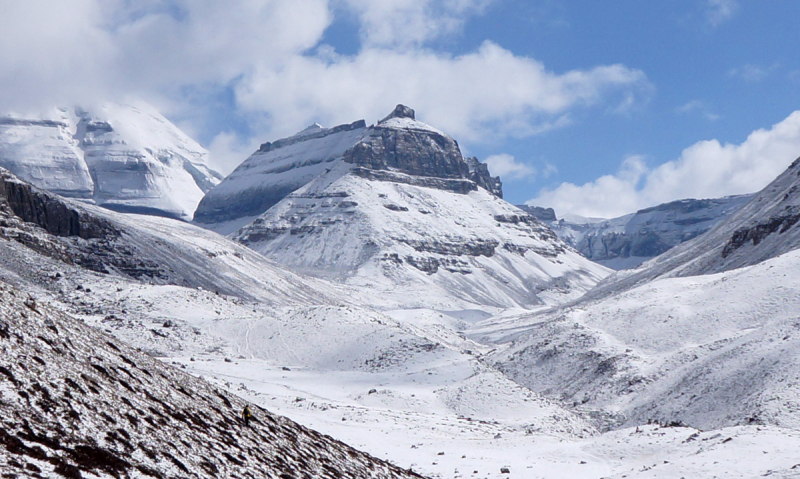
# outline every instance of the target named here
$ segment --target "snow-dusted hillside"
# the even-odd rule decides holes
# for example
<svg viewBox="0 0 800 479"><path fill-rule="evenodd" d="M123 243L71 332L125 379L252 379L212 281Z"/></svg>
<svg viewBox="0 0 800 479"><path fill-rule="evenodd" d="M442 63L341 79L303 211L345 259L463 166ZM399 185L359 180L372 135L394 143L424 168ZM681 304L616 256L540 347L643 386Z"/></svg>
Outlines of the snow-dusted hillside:
<svg viewBox="0 0 800 479"><path fill-rule="evenodd" d="M207 167L208 152L151 107L142 103L134 105L108 103L89 111L78 108L74 110L55 110L49 119L33 119L10 117L0 118L0 164L25 180L37 186L62 195L89 200L101 206L122 211L164 215L189 220L203 195L220 181L221 177Z"/></svg>
<svg viewBox="0 0 800 479"><path fill-rule="evenodd" d="M734 213L726 217L708 232L701 236L677 246L664 254L644 264L636 270L619 272L608 278L591 293L592 297L599 297L643 283L659 277L682 277L720 272L755 264L780 255L800 247L800 158L794 162L779 176Z"/></svg>
<svg viewBox="0 0 800 479"><path fill-rule="evenodd" d="M246 401L168 366L0 282L0 446L0 469L6 477L147 477L163 479L177 477L239 477L260 478L313 477L388 478L421 477L346 446L340 442L252 405L256 417L248 427L238 419Z"/></svg>
<svg viewBox="0 0 800 479"><path fill-rule="evenodd" d="M566 309L487 320L468 334L478 342L496 342L501 347L491 360L511 378L538 392L563 398L579 406L608 416L609 426L642 424L651 420L666 423L678 422L707 430L741 424L775 424L795 429L800 427L800 349L800 272L800 251L796 250L757 265L710 275L659 279L597 301L582 301Z"/></svg>
<svg viewBox="0 0 800 479"><path fill-rule="evenodd" d="M333 288L309 278L303 278L282 269L262 256L206 230L175 220L153 216L125 215L54 195L26 184L0 168L0 237L3 241L1 251L0 276L13 283L22 285L51 284L53 279L47 276L69 265L119 278L125 278L157 284L169 284L203 289L271 304L327 304L335 301L329 294Z"/></svg>
<svg viewBox="0 0 800 479"><path fill-rule="evenodd" d="M618 272L568 308L491 319L472 333L473 339L507 344L494 358L498 366L516 380L540 392L557 395L603 413L624 424L639 424L646 420L676 421L702 428L715 428L737 424L777 424L793 428L800 427L798 359L800 348L795 332L800 324L800 254L797 223L800 198L797 185L800 161L794 162L781 176L706 234L682 244L631 272Z"/></svg>
<svg viewBox="0 0 800 479"><path fill-rule="evenodd" d="M459 308L474 305L500 307L557 303L576 298L607 274L607 270L582 257L558 239L544 224L499 198L500 184L488 176L488 170L465 161L454 139L414 118L414 111L399 105L393 114L366 130L344 130L348 134L358 134L347 149L337 140L336 154L325 149L326 166L316 177L274 205L231 237L297 272L363 287L389 307L410 307ZM280 158L284 147L293 165L318 164L315 142L330 141L334 134L304 141L301 135L274 143L288 145L270 150L271 157ZM219 185L207 197L214 197L216 191L244 183L239 179ZM298 153L301 146L311 141L312 153ZM270 175L252 181L266 181L264 188L272 187ZM246 195L238 197L247 205Z"/></svg>
<svg viewBox="0 0 800 479"><path fill-rule="evenodd" d="M634 268L677 245L704 233L745 204L753 195L741 195L715 199L688 199L671 202L644 209L628 215L611 219L556 219L552 209L547 210L524 205L520 207L536 215L552 228L557 236L589 259L613 269L627 269Z"/></svg>

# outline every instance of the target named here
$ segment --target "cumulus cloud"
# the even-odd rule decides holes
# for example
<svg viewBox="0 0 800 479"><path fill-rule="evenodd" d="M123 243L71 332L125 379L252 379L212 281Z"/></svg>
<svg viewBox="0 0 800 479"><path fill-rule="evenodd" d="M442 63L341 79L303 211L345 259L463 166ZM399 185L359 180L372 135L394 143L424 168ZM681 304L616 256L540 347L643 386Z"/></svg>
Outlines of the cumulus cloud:
<svg viewBox="0 0 800 479"><path fill-rule="evenodd" d="M583 185L564 183L554 189L544 189L527 204L554 208L559 215L574 214L590 217L615 217L661 203L686 198L710 198L758 191L783 172L800 153L800 111L797 111L770 129L755 130L741 145L723 144L716 140L701 141L685 149L678 159L663 164L654 169L648 169L641 157L628 157L617 174L604 176Z"/></svg>
<svg viewBox="0 0 800 479"><path fill-rule="evenodd" d="M345 3L360 19L362 44L366 47L397 47L406 48L420 45L428 41L457 32L462 28L465 21L469 16L482 13L493 0L344 0Z"/></svg>
<svg viewBox="0 0 800 479"><path fill-rule="evenodd" d="M327 0L231 0L227 2L198 2L190 0L147 0L140 2L121 0L34 0L28 1L0 0L0 88L3 92L0 107L6 109L32 102L83 102L88 100L114 98L127 94L157 97L177 90L186 85L229 82L251 69L254 64L277 64L316 45L333 18Z"/></svg>
<svg viewBox="0 0 800 479"><path fill-rule="evenodd" d="M233 132L227 131L217 134L208 146L209 156L209 167L224 175L228 175L244 160L257 150L259 146L259 142L254 139L245 139Z"/></svg>
<svg viewBox="0 0 800 479"><path fill-rule="evenodd" d="M772 72L776 70L779 67L776 65L766 68L751 64L747 64L730 70L729 75L743 79L746 83L754 83L759 82L769 77Z"/></svg>
<svg viewBox="0 0 800 479"><path fill-rule="evenodd" d="M489 168L490 173L495 176L499 176L504 180L531 178L535 176L537 172L536 168L516 160L514 156L507 154L499 154L486 157L485 162Z"/></svg>
<svg viewBox="0 0 800 479"><path fill-rule="evenodd" d="M527 136L569 124L569 110L599 103L633 91L647 94L649 85L643 72L620 65L601 66L586 70L575 70L560 74L547 71L542 63L528 57L519 56L487 40L477 51L457 56L425 50L402 51L377 48L363 50L356 56L338 57L334 60L305 56L294 57L279 69L259 68L237 85L237 95L242 106L279 114L284 134L293 132L313 117L326 124L350 121L354 118L379 119L400 102L415 108L423 121L430 123L465 141L476 141L503 136Z"/></svg>
<svg viewBox="0 0 800 479"><path fill-rule="evenodd" d="M693 100L676 108L675 111L681 114L698 114L710 121L716 121L721 117L717 114L712 112L708 106L703 102L699 100Z"/></svg>
<svg viewBox="0 0 800 479"><path fill-rule="evenodd" d="M0 0L0 112L42 106L82 104L133 97L144 99L201 132L214 112L198 92L231 92L230 106L240 118L260 118L259 123L247 132L261 141L293 133L314 121L329 125L363 118L375 122L400 102L416 108L421 118L466 142L528 136L568 125L577 109L602 105L606 112L622 111L647 98L651 89L644 72L621 65L604 65L564 72L552 72L533 57L520 56L488 40L476 49L456 56L433 48L431 41L460 31L467 19L484 11L496 0L232 0L225 2L200 2L192 0L29 0ZM361 49L353 55L341 55L322 42L326 30L343 8L356 14L361 30ZM222 127L206 135L206 140L229 128ZM225 135L218 137L219 145L231 144ZM251 138L235 140L250 145Z"/></svg>

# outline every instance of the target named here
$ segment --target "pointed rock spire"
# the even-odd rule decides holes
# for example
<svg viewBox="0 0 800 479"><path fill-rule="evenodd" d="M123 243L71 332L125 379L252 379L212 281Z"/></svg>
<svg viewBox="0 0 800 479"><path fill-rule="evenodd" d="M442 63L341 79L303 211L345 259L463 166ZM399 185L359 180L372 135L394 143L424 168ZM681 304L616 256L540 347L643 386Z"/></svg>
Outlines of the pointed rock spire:
<svg viewBox="0 0 800 479"><path fill-rule="evenodd" d="M391 114L382 119L380 123L384 122L392 118L409 118L415 121L415 111L407 106L400 104L398 104L395 108Z"/></svg>

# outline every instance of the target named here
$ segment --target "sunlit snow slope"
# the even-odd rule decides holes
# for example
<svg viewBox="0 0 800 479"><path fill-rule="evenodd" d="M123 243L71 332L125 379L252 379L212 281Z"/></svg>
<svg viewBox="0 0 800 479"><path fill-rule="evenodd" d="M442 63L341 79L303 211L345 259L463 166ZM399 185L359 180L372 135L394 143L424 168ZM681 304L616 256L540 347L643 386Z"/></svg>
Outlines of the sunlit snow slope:
<svg viewBox="0 0 800 479"><path fill-rule="evenodd" d="M31 184L62 195L90 200L99 205L121 211L163 215L189 220L203 195L220 181L220 176L207 167L208 152L151 107L143 103L127 104L107 103L92 109L56 110L46 119L29 119L18 115L0 118L0 164Z"/></svg>

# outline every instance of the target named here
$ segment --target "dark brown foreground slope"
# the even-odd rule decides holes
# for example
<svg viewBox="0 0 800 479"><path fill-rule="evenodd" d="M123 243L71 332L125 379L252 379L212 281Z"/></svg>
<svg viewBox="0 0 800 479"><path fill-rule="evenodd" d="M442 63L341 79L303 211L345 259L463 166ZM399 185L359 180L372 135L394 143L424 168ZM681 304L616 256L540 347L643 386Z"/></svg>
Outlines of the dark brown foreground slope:
<svg viewBox="0 0 800 479"><path fill-rule="evenodd" d="M0 282L0 477L79 477L226 478L405 478L421 477L353 449L340 442L251 405L257 418L248 428L237 420L244 401L122 344L116 340Z"/></svg>

